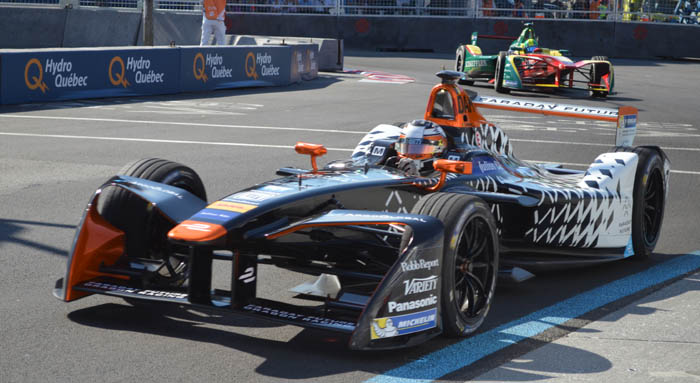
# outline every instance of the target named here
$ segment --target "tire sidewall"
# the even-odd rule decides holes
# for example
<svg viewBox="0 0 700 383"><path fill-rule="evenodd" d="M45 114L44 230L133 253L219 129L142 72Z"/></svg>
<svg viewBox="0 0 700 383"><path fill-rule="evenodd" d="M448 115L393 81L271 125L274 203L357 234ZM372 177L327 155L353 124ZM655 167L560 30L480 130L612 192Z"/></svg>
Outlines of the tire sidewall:
<svg viewBox="0 0 700 383"><path fill-rule="evenodd" d="M499 255L498 250L498 237L495 229L496 224L488 206L485 202L478 200L473 200L459 214L452 215L450 220L443 223L445 227L445 243L443 251L442 275L442 304L443 323L446 333L464 335L474 332L482 323L487 316L495 291L497 272L493 272L491 276L492 280L487 295L487 300L482 313L478 321L474 323L467 323L462 317L456 305L453 288L455 280L455 254L457 250L455 246L457 242L452 240L460 235L468 222L473 219L480 218L486 221L491 232L492 244L494 251L494 269L498 270Z"/></svg>
<svg viewBox="0 0 700 383"><path fill-rule="evenodd" d="M656 151L646 148L638 148L637 152L638 156L638 163L634 186L633 196L634 200L632 216L632 239L634 251L634 258L639 259L647 259L654 249L659 239L665 210L665 202L666 186L664 178L664 163L662 158ZM650 175L655 171L659 171L661 175L662 199L659 225L653 243L647 243L643 229L644 212L646 205L645 195L647 184L651 179Z"/></svg>

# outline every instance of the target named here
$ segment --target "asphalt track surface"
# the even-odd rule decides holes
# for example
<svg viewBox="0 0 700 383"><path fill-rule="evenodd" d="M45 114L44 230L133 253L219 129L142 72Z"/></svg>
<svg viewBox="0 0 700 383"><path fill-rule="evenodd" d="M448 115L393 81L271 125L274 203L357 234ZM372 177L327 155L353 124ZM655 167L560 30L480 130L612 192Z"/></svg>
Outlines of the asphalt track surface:
<svg viewBox="0 0 700 383"><path fill-rule="evenodd" d="M403 377L394 372L448 350L459 341L440 337L410 350L358 352L345 350L346 339L332 334L214 312L187 310L167 305L137 308L119 299L95 296L66 304L51 297L54 281L62 276L76 225L92 192L130 160L148 157L168 158L193 167L204 180L210 201L239 189L275 177L274 170L283 166L309 167L308 157L297 155L292 148L297 141L320 143L330 149L326 160L346 158L363 134L377 124L420 119L437 71L454 66L450 56L422 54L381 54L356 52L345 57L346 69L388 72L413 77L415 82L404 84L370 83L359 74L321 73L317 80L281 88L236 90L145 98L94 100L0 107L0 382L245 381L391 381ZM544 274L516 286L499 285L493 307L479 334L599 290L611 289L641 273L651 273L700 249L698 234L700 164L700 62L615 60L617 94L604 101L569 92L560 95L513 92L518 97L573 104L607 106L633 105L640 109L636 145L655 144L665 149L672 162L671 186L661 238L649 262L625 261L573 271ZM613 124L495 111L483 113L506 130L513 141L516 155L524 160L558 162L581 170L615 141ZM472 379L618 310L668 284L671 274L628 296L585 308L574 318L509 347L502 348L470 364L431 379L462 381ZM274 298L286 297L286 289L306 279L273 269L260 268L258 294ZM470 89L495 96L490 86L477 86ZM224 272L217 273L216 284L226 279ZM671 320L668 327L683 334Z"/></svg>

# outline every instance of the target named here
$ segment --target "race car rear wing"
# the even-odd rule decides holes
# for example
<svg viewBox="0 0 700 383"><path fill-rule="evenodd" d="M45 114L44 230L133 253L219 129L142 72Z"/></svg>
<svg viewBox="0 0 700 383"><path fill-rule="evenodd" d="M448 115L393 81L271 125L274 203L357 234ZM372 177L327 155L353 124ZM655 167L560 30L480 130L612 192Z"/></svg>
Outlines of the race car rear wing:
<svg viewBox="0 0 700 383"><path fill-rule="evenodd" d="M552 103L533 100L506 98L476 95L472 98L472 102L476 107L556 116L614 122L617 124L615 146L632 146L636 132L636 126L638 110L634 107L628 106L623 106L616 108L609 108Z"/></svg>

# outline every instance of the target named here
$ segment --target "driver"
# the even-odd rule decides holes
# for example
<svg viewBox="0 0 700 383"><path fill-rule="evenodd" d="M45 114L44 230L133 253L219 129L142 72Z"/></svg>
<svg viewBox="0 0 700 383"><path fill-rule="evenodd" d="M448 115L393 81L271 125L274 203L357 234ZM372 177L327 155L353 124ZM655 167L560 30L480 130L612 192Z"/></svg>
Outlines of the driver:
<svg viewBox="0 0 700 383"><path fill-rule="evenodd" d="M395 145L398 156L387 159L386 165L396 167L410 175L417 176L425 175L433 172L433 160L442 156L445 152L448 146L447 137L444 131L440 126L433 122L420 119L411 122L403 127L398 140Z"/></svg>

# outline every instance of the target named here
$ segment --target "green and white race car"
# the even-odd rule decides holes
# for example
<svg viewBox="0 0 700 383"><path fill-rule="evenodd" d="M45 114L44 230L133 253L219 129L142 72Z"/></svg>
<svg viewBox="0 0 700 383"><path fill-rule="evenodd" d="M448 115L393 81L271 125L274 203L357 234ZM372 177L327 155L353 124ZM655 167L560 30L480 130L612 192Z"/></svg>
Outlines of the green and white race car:
<svg viewBox="0 0 700 383"><path fill-rule="evenodd" d="M541 48L532 23L527 23L518 38L509 37L480 35L476 31L472 35L471 44L460 45L456 52L455 70L465 73L460 80L460 84L473 85L474 81L486 81L493 84L495 90L500 93L508 93L512 90L527 90L565 88L589 90L591 97L607 97L613 90L614 80L612 63L605 56L595 56L591 59L575 62L567 57L571 53L564 49ZM477 37L513 40L508 51L502 51L495 55L484 55L477 45Z"/></svg>

